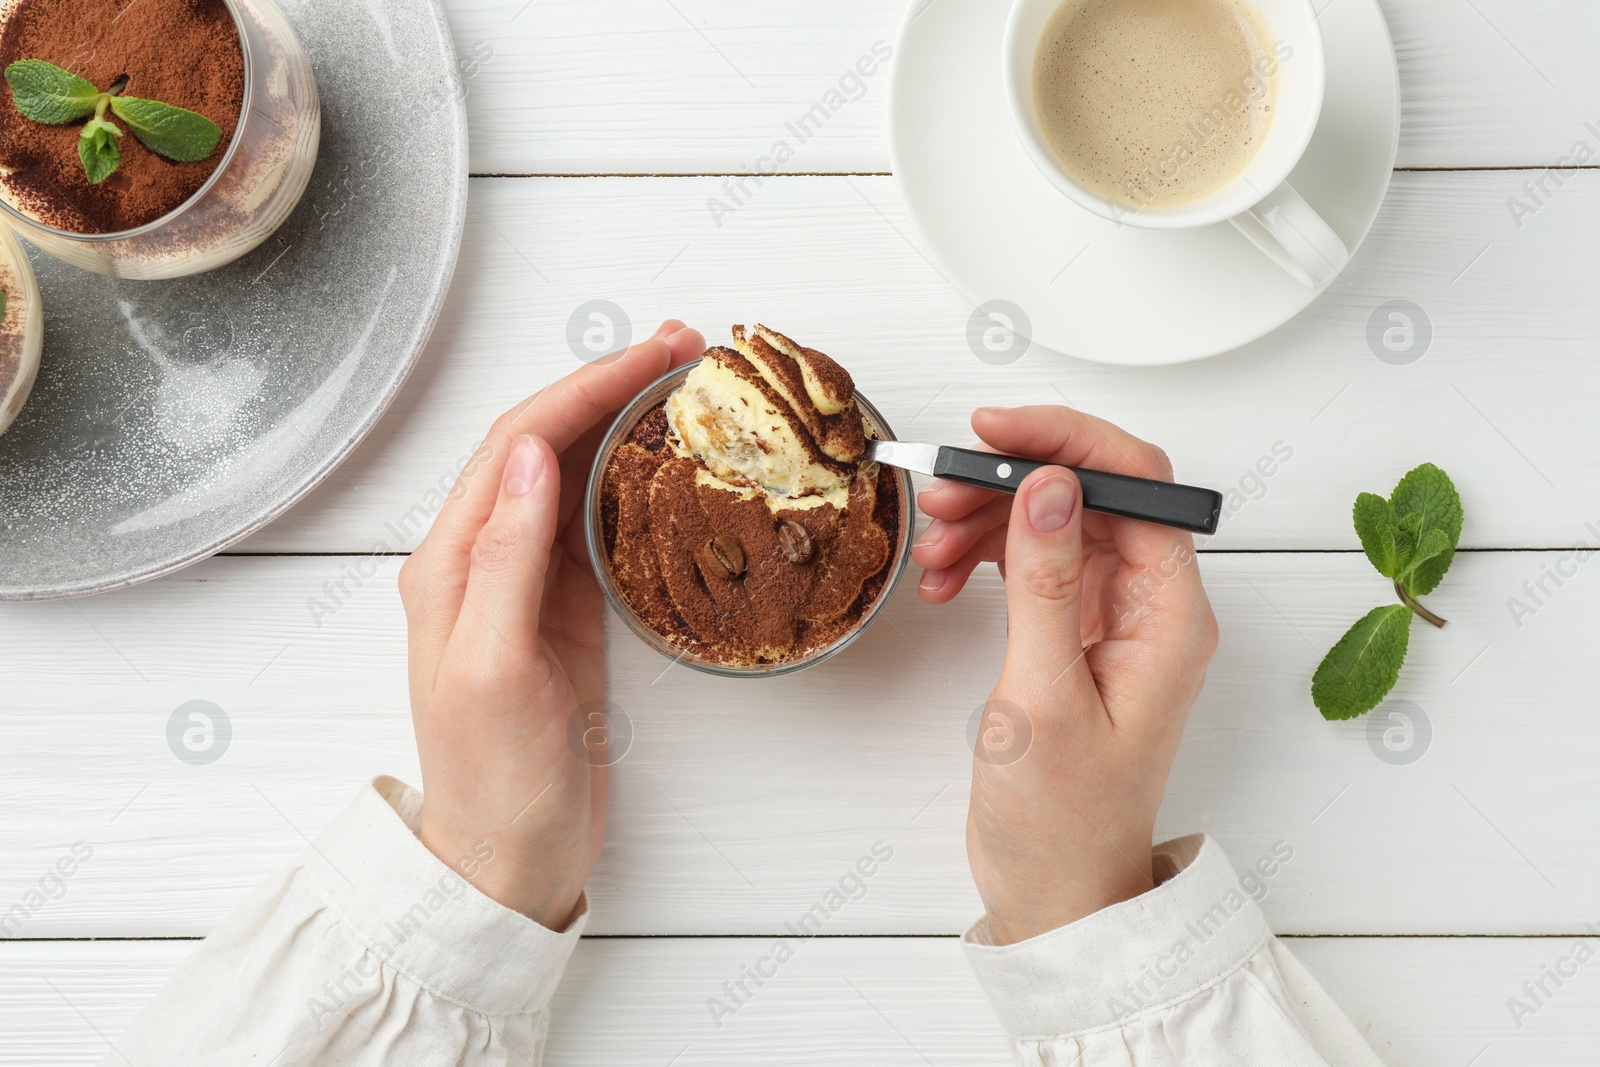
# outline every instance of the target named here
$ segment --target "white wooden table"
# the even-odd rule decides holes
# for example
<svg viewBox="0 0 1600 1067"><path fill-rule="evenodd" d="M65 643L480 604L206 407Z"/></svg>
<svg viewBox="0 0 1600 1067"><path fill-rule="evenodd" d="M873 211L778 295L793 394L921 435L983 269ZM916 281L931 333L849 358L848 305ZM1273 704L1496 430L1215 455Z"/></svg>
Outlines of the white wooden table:
<svg viewBox="0 0 1600 1067"><path fill-rule="evenodd" d="M587 300L615 301L641 337L670 314L707 329L759 317L843 358L902 434L961 441L972 405L1061 395L1166 446L1186 481L1239 489L1246 499L1201 557L1225 639L1171 781L1158 831L1215 833L1238 863L1288 841L1295 851L1263 906L1392 1065L1595 1064L1600 1027L1600 962L1589 963L1517 1026L1506 1003L1584 937L1600 948L1600 707L1596 695L1600 563L1584 563L1517 623L1507 601L1600 537L1600 181L1592 168L1567 175L1534 205L1523 190L1583 142L1600 149L1600 24L1588 0L1384 0L1400 58L1406 119L1390 200L1343 282L1294 322L1245 351L1190 367L1133 373L1034 352L1003 370L974 359L963 338L970 307L919 255L887 169L884 72L719 227L706 206L879 39L893 44L903 0L448 0L450 20L468 74L474 180L462 261L441 326L402 398L354 458L297 509L237 550L170 579L99 599L0 610L0 913L81 839L94 855L0 952L0 1065L89 1064L198 939L264 875L289 860L374 772L418 778L406 704L395 558L419 538L396 536L504 407L576 366L566 321ZM610 839L590 890L595 920L557 999L551 1064L1003 1064L1007 1052L954 939L979 908L963 862L967 724L1002 656L1002 596L993 575L944 611L922 606L908 583L879 627L828 667L762 685L721 682L672 668L612 626L614 699L632 716L638 741L616 773ZM1307 682L1322 652L1386 591L1356 548L1350 501L1428 459L1454 474L1468 509L1463 554L1430 604L1453 624L1417 634L1396 696L1422 708L1433 730L1423 759L1396 766L1375 757L1364 722L1325 724L1310 705ZM895 857L749 1005L718 1028L705 1004L880 839ZM1414 301L1433 324L1431 350L1408 367L1380 362L1365 339L1373 309L1394 298ZM222 760L192 767L167 748L168 715L196 698L225 708L234 735ZM1293 454L1259 482L1250 472L1276 448ZM344 579L336 612L311 609ZM1517 225L1507 201L1538 206Z"/></svg>

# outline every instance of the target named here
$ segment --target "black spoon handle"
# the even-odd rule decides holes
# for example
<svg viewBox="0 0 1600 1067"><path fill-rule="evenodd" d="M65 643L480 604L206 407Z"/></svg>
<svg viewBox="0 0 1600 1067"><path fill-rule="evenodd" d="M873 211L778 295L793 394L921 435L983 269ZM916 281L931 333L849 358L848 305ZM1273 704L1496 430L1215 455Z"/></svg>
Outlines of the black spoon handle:
<svg viewBox="0 0 1600 1067"><path fill-rule="evenodd" d="M1071 468L1082 485L1084 509L1205 534L1215 534L1220 518L1223 495L1213 490L1098 471ZM933 473L938 477L1013 494L1029 474L1049 463L948 446L939 448Z"/></svg>

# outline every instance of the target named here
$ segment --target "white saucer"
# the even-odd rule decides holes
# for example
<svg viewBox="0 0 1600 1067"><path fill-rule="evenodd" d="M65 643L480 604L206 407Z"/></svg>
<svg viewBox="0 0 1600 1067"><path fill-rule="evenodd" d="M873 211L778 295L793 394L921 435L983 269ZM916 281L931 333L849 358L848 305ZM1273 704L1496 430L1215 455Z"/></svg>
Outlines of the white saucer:
<svg viewBox="0 0 1600 1067"><path fill-rule="evenodd" d="M1024 153L1003 99L1000 57L1008 0L911 0L893 66L890 103L891 155L901 193L928 252L945 276L975 305L1008 301L1024 313L1014 328L1038 345L1084 359L1126 365L1170 364L1206 358L1259 339L1303 310L1319 293L1292 280L1227 223L1188 231L1158 231L1118 225L1084 211L1057 192ZM1321 16L1328 66L1326 98L1316 134L1290 181L1354 252L1372 226L1389 184L1396 155L1400 115L1397 65L1390 35L1376 0L1327 0Z"/></svg>

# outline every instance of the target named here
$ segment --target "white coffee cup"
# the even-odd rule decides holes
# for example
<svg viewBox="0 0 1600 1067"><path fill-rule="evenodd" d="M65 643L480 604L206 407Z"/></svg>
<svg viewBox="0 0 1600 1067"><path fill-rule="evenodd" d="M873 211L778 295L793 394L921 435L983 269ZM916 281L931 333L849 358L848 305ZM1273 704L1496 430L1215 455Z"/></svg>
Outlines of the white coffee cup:
<svg viewBox="0 0 1600 1067"><path fill-rule="evenodd" d="M1326 81L1324 46L1311 0L1242 0L1258 18L1272 45L1276 99L1264 142L1239 176L1203 198L1176 206L1132 206L1104 199L1078 182L1051 148L1039 123L1033 90L1035 59L1046 25L1064 0L1014 0L1005 31L1001 61L1007 100L1021 142L1037 167L1061 192L1085 209L1115 222L1151 229L1185 229L1229 221L1292 277L1315 289L1327 285L1346 265L1350 255L1342 240L1286 180L1309 144L1320 114Z"/></svg>

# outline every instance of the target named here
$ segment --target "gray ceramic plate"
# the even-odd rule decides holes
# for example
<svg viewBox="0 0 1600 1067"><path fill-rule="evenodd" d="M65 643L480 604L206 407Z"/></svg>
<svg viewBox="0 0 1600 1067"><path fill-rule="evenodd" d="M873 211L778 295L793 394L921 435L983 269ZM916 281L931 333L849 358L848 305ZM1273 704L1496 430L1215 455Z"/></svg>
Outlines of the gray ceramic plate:
<svg viewBox="0 0 1600 1067"><path fill-rule="evenodd" d="M284 228L248 257L205 275L167 282L132 282L84 272L29 250L46 306L43 366L31 399L0 445L0 600L31 600L98 593L170 573L233 544L278 516L334 469L376 422L405 379L432 328L456 262L467 197L467 134L462 95L446 21L433 0L290 0L282 5L311 56L320 90L323 128L320 157L305 198Z"/></svg>

